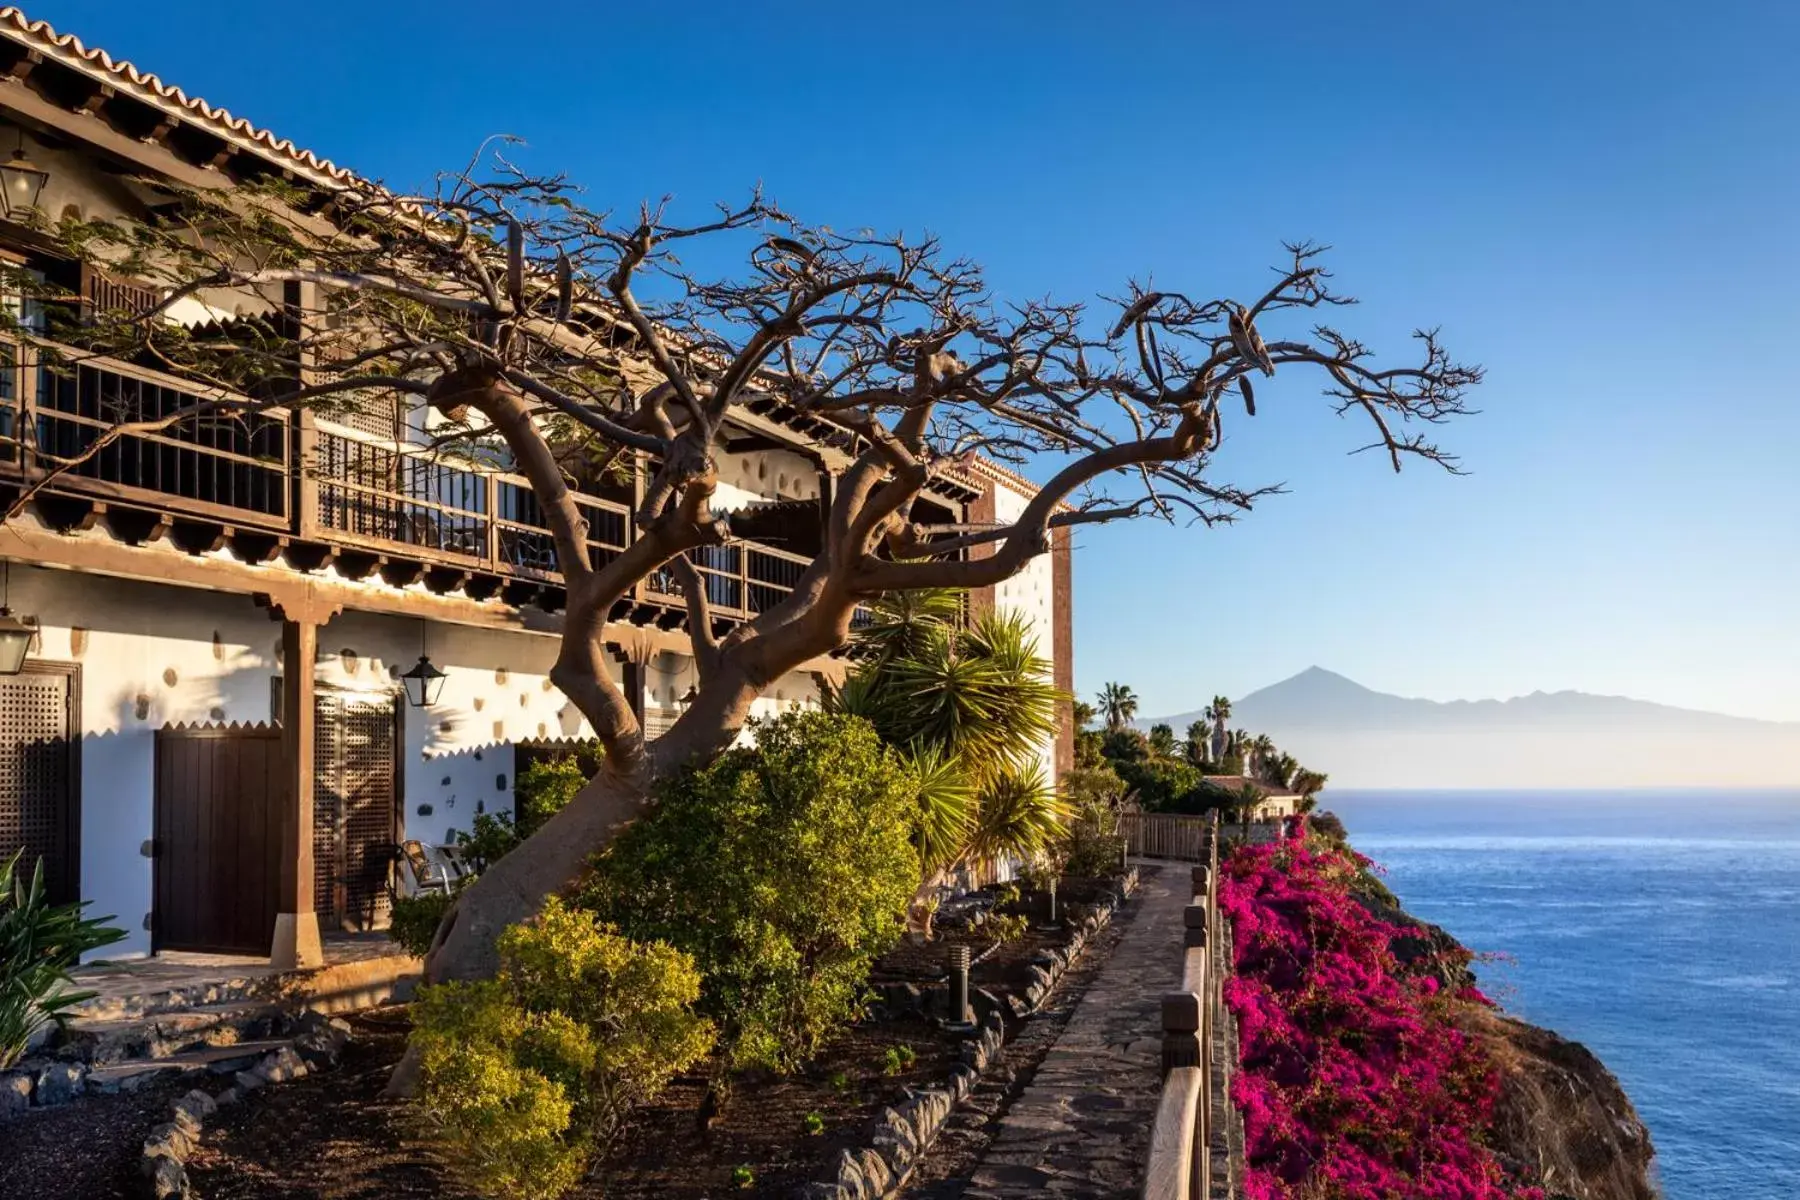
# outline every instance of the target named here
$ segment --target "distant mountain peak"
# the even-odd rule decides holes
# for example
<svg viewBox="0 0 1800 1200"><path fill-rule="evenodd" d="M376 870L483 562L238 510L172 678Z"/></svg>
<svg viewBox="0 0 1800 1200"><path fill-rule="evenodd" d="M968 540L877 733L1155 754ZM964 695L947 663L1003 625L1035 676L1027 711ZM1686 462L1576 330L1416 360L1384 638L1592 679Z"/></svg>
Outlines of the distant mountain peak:
<svg viewBox="0 0 1800 1200"><path fill-rule="evenodd" d="M1422 733L1456 729L1466 732L1544 728L1570 733L1599 728L1694 735L1709 730L1782 727L1774 723L1568 689L1551 692L1542 689L1505 699L1434 701L1379 692L1322 666L1315 665L1233 701L1232 725L1266 731L1303 727L1341 731L1380 730ZM1157 719L1180 728L1203 714L1197 712Z"/></svg>
<svg viewBox="0 0 1800 1200"><path fill-rule="evenodd" d="M1295 675L1251 693L1234 704L1239 705L1256 701L1265 701L1278 696L1285 697L1297 695L1330 696L1342 699L1353 697L1378 694L1348 677L1314 664Z"/></svg>
<svg viewBox="0 0 1800 1200"><path fill-rule="evenodd" d="M1800 723L1761 721L1575 690L1539 691L1503 699L1437 701L1378 692L1327 668L1316 665L1234 701L1230 725L1268 735L1314 769L1329 772L1335 785L1357 787L1665 786L1788 786L1800 780ZM1155 721L1184 731L1203 711L1137 721L1146 730Z"/></svg>

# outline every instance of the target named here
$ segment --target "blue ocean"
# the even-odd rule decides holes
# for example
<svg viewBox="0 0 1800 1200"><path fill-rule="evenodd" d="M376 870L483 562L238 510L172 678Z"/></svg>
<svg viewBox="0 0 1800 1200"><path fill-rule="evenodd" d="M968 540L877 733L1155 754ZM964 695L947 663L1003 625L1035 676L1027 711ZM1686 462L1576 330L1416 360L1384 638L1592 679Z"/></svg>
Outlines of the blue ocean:
<svg viewBox="0 0 1800 1200"><path fill-rule="evenodd" d="M1793 1200L1800 1195L1800 792L1333 792L1320 805L1341 815L1357 848L1387 868L1387 882L1413 914L1443 926L1471 948L1506 956L1480 968L1482 987L1514 1014L1588 1045L1617 1075L1651 1131L1667 1200Z"/></svg>

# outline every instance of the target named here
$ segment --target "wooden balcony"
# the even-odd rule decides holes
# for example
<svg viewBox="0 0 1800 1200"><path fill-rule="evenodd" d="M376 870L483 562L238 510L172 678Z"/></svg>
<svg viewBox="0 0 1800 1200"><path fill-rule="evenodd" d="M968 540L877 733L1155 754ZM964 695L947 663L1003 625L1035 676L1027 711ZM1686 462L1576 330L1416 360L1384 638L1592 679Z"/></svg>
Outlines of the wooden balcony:
<svg viewBox="0 0 1800 1200"><path fill-rule="evenodd" d="M331 560L354 578L378 569L393 583L424 579L434 590L461 589L480 600L503 590L508 601L554 607L562 581L553 539L526 479L462 459L376 437L304 412L210 415L160 433L120 437L43 489L39 511L60 526L90 525L99 511L117 528L142 530L145 538L185 529L175 541L192 552L241 542L266 562L281 554L300 569L316 569ZM71 350L64 366L32 361L30 350L0 342L0 482L10 493L71 462L119 423L157 419L221 393L176 376ZM694 557L715 615L725 621L748 619L785 599L810 562L806 557L751 541L701 549ZM588 524L588 554L597 567L628 548L635 532L626 504L600 496L577 495ZM641 583L631 604L663 609L662 624L678 624L685 606L678 583L665 571Z"/></svg>

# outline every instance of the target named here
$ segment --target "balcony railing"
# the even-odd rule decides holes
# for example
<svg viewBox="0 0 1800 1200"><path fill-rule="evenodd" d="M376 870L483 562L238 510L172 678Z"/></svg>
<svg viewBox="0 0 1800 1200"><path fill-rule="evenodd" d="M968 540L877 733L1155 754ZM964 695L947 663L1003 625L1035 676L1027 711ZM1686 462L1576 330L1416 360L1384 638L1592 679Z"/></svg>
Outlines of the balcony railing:
<svg viewBox="0 0 1800 1200"><path fill-rule="evenodd" d="M561 582L556 547L537 498L524 478L278 409L256 414L224 413L183 422L164 431L116 437L90 458L76 460L116 425L165 417L222 394L157 371L69 350L64 363L30 362L31 351L0 342L0 472L26 482L67 467L46 492L95 498L314 541L551 584ZM717 616L746 619L779 604L808 567L808 558L755 543L743 542L699 549L692 556ZM576 495L585 518L590 563L601 567L629 547L634 531L627 506L598 496ZM639 597L679 604L682 591L670 573L661 570L639 585Z"/></svg>

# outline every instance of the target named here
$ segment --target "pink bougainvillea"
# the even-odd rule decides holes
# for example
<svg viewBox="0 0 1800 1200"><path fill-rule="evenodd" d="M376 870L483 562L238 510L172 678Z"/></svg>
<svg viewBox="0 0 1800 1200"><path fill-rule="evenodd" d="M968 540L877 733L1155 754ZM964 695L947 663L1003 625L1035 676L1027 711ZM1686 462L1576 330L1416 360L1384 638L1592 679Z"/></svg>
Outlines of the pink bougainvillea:
<svg viewBox="0 0 1800 1200"><path fill-rule="evenodd" d="M1222 867L1219 905L1233 925L1236 975L1224 984L1226 1004L1238 1020L1241 1068L1232 1081L1232 1098L1243 1116L1248 1162L1246 1200L1542 1200L1542 1191L1507 1179L1497 1159L1482 1143L1500 1081L1478 1046L1455 1027L1454 1005L1487 1002L1473 987L1451 995L1434 977L1401 972L1390 943L1407 932L1376 919L1349 894L1360 862L1337 850L1308 847L1303 830L1275 844L1240 848Z"/></svg>

